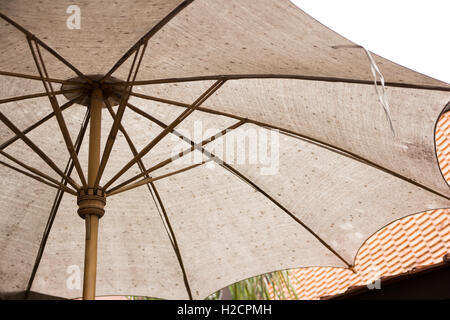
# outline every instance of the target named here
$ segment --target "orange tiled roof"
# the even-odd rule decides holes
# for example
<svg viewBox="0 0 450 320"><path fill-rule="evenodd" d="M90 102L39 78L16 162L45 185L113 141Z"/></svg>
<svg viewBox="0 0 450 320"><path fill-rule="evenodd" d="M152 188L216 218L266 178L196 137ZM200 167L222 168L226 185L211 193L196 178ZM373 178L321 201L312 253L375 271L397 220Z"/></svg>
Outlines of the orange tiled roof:
<svg viewBox="0 0 450 320"><path fill-rule="evenodd" d="M355 273L348 269L325 267L318 267L304 268L291 270L290 275L292 284L296 290L299 299L318 299L323 296L335 295L346 291L349 287L362 285L373 282L383 276L395 275L409 271L415 267L434 264L442 262L442 258L445 254L450 253L450 209L431 211L413 215L396 221L378 232L370 238L366 242L361 248L356 258L355 265ZM438 123L436 134L436 142L437 154L444 177L450 182L450 111L442 116Z"/></svg>

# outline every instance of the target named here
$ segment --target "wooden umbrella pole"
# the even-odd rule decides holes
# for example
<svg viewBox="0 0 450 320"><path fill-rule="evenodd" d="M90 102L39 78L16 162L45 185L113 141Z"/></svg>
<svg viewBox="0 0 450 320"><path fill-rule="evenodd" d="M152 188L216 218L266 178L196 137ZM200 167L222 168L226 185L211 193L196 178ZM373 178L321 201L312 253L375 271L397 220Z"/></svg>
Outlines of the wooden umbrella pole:
<svg viewBox="0 0 450 320"><path fill-rule="evenodd" d="M98 171L100 160L101 127L101 122L102 108L103 98L101 89L96 88L92 90L90 107L91 117L90 128L89 151L88 174L88 186L92 188L94 185L96 176Z"/></svg>
<svg viewBox="0 0 450 320"><path fill-rule="evenodd" d="M94 190L95 181L99 167L100 159L101 125L102 108L103 98L101 89L95 88L91 92L90 114L91 112L89 146L88 173L88 185L87 190L81 190L78 199L78 206L79 204L78 214L85 219L86 229L85 252L83 291L83 300L94 300L95 298L97 259L97 247L99 219L104 215L104 206L106 203L104 193L100 188Z"/></svg>

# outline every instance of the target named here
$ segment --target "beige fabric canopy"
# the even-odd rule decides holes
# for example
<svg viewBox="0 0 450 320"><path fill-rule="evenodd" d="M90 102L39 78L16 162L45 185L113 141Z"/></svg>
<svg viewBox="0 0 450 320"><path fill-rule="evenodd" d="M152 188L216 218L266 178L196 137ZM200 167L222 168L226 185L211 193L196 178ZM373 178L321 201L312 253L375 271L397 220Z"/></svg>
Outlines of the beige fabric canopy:
<svg viewBox="0 0 450 320"><path fill-rule="evenodd" d="M76 285L77 270L83 271L85 227L77 212L83 193L93 190L106 199L105 213L99 222L96 295L143 295L170 299L181 298L201 299L238 280L280 269L314 266L351 267L360 246L377 230L406 215L450 206L450 192L439 168L434 143L435 125L450 100L450 85L420 74L372 54L383 76L395 136L392 132L374 87L370 61L364 50L319 23L286 0L206 0L78 1L81 20L80 29L67 28L67 2L19 0L1 2L0 65L1 156L0 203L0 294L5 297L21 297L28 291L69 298L82 297L82 288ZM275 163L239 161L240 152L226 147L228 142L249 139L244 154L260 154L261 145L252 145L251 135L276 143L270 154ZM95 91L103 94L101 117L101 156L93 184L90 179L92 151L90 122L96 124L94 113ZM170 160L173 155L186 149L193 152L175 161ZM197 157L196 164L184 160ZM195 135L200 124L202 135Z"/></svg>

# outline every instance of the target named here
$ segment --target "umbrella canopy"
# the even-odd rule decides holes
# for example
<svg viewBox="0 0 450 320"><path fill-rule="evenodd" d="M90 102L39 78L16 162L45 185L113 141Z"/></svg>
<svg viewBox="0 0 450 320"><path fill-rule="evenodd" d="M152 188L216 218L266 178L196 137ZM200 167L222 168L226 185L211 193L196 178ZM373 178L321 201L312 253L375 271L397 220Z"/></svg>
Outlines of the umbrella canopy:
<svg viewBox="0 0 450 320"><path fill-rule="evenodd" d="M78 1L78 6L69 8L64 2L23 0L1 2L0 76L1 86L1 148L0 291L5 297L30 291L70 298L83 295L77 281L86 248L87 278L95 281L95 258L98 262L96 295L129 294L170 298L204 298L215 291L241 279L275 270L312 266L351 267L362 243L380 228L406 215L450 206L450 192L439 168L434 143L435 125L450 99L450 85L417 73L364 50L320 24L286 0L224 0ZM98 235L98 259L95 252L98 220L101 215ZM387 107L388 100L391 110L384 112L379 100ZM186 151L183 157L175 159L179 151Z"/></svg>

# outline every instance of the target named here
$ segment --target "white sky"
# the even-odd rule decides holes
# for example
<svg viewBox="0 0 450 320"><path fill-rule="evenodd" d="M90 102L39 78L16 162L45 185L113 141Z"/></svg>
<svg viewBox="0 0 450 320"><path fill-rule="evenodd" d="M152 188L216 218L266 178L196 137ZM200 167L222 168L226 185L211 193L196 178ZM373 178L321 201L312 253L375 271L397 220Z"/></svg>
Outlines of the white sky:
<svg viewBox="0 0 450 320"><path fill-rule="evenodd" d="M291 0L300 8L320 22L343 36L375 53L404 66L440 80L450 83L450 0L298 0Z"/></svg>

